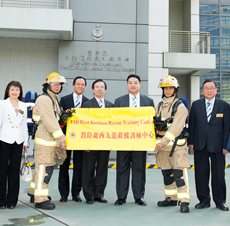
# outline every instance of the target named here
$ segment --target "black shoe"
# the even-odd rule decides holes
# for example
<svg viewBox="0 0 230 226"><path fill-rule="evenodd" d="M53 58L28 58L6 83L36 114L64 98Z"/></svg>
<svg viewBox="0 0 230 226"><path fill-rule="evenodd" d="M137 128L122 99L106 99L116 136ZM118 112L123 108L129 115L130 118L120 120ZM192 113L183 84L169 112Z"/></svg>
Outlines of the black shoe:
<svg viewBox="0 0 230 226"><path fill-rule="evenodd" d="M115 206L122 205L127 202L126 201L126 200L118 198L115 202L115 205L117 205Z"/></svg>
<svg viewBox="0 0 230 226"><path fill-rule="evenodd" d="M189 206L188 208L189 203L183 202L181 202L180 208L180 212L184 213L188 213L189 211Z"/></svg>
<svg viewBox="0 0 230 226"><path fill-rule="evenodd" d="M135 202L136 203L139 205L144 206L148 205L147 204L143 198L139 198L141 199L136 199Z"/></svg>
<svg viewBox="0 0 230 226"><path fill-rule="evenodd" d="M10 209L14 209L15 207L15 205L7 205L7 208Z"/></svg>
<svg viewBox="0 0 230 226"><path fill-rule="evenodd" d="M54 203L50 203L50 201L49 200L39 203L35 203L35 208L39 208L47 210L51 210L55 208L55 204Z"/></svg>
<svg viewBox="0 0 230 226"><path fill-rule="evenodd" d="M203 203L201 202L195 205L196 210L197 209L201 209L210 207L210 204L207 203Z"/></svg>
<svg viewBox="0 0 230 226"><path fill-rule="evenodd" d="M166 199L162 201L158 201L157 205L161 207L174 206L178 205L177 204L177 201L175 200L171 200L170 196L169 198L168 196Z"/></svg>
<svg viewBox="0 0 230 226"><path fill-rule="evenodd" d="M108 201L102 197L98 197L100 198L94 198L94 201L97 201L103 203L108 203Z"/></svg>
<svg viewBox="0 0 230 226"><path fill-rule="evenodd" d="M216 208L217 208L223 211L229 211L229 210L228 206L224 203L222 204L216 204Z"/></svg>
<svg viewBox="0 0 230 226"><path fill-rule="evenodd" d="M67 200L68 200L66 196L62 196L60 199L60 202L67 202Z"/></svg>
<svg viewBox="0 0 230 226"><path fill-rule="evenodd" d="M82 202L82 200L80 196L76 196L72 198L73 201L78 202Z"/></svg>
<svg viewBox="0 0 230 226"><path fill-rule="evenodd" d="M28 193L27 193L29 197L30 195L30 203L34 203L35 202L34 199L34 195L32 195ZM48 196L49 201L51 201L52 200L51 196Z"/></svg>
<svg viewBox="0 0 230 226"><path fill-rule="evenodd" d="M92 198L88 198L90 199L86 199L86 203L89 204L93 204L94 203L94 199Z"/></svg>
<svg viewBox="0 0 230 226"><path fill-rule="evenodd" d="M0 205L0 209L6 209L6 205Z"/></svg>

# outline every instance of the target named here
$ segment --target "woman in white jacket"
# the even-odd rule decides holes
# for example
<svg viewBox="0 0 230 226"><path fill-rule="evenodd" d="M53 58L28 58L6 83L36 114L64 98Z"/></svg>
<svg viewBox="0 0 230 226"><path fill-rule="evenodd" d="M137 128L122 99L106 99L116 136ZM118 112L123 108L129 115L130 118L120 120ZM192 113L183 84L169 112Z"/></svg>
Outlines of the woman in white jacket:
<svg viewBox="0 0 230 226"><path fill-rule="evenodd" d="M14 209L18 201L18 199L20 184L19 177L21 160L22 150L27 151L27 142L28 138L27 125L27 108L25 103L21 102L23 94L22 85L17 81L11 81L6 87L4 100L0 101L0 209L5 209L6 207L10 209Z"/></svg>

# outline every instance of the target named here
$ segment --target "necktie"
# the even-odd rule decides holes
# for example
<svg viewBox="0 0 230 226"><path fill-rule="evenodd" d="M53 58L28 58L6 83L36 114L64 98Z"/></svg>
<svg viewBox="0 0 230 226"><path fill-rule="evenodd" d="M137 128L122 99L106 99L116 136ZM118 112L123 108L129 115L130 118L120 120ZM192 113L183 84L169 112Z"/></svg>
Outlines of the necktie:
<svg viewBox="0 0 230 226"><path fill-rule="evenodd" d="M137 107L137 102L136 97L132 97L132 107Z"/></svg>
<svg viewBox="0 0 230 226"><path fill-rule="evenodd" d="M99 106L101 109L103 105L103 101L101 100L99 100Z"/></svg>
<svg viewBox="0 0 230 226"><path fill-rule="evenodd" d="M209 102L207 102L207 122L209 122L211 115L212 111L211 113L211 103Z"/></svg>
<svg viewBox="0 0 230 226"><path fill-rule="evenodd" d="M80 98L81 97L77 96L75 104L75 108L80 108Z"/></svg>

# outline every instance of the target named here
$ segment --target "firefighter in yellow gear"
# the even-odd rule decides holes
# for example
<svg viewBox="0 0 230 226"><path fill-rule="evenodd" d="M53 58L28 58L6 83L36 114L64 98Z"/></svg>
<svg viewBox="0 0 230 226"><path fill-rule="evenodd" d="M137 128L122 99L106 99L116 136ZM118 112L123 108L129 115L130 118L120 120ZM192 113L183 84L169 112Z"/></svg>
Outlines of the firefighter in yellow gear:
<svg viewBox="0 0 230 226"><path fill-rule="evenodd" d="M174 77L169 75L161 81L160 86L162 89L162 97L163 101L158 104L156 108L156 115L154 121L155 126L157 130L157 137L155 151L157 152L156 159L157 166L160 167L163 175L165 191L165 200L157 202L157 205L161 207L172 206L177 206L177 199L179 202L180 208L180 212L185 213L189 213L189 208L188 206L190 202L189 188L188 175L188 169L190 166L188 158L187 143L182 133L185 125L186 119L188 115L188 110L182 102L178 105L176 111L173 105L178 101L179 104L178 96L179 81ZM157 129L158 125L155 124L156 118L162 122L166 124L166 126L159 126L163 130ZM170 156L173 145L177 140L174 151L171 157ZM172 118L172 113L174 115Z"/></svg>
<svg viewBox="0 0 230 226"><path fill-rule="evenodd" d="M50 210L55 208L55 204L51 203L49 199L49 191L48 184L51 178L53 172L55 156L55 148L61 148L61 150L65 151L67 147L65 142L66 138L61 129L58 120L61 110L58 103L58 93L60 93L62 89L62 85L67 82L64 77L55 72L54 72L47 76L45 83L43 85L43 91L44 93L37 98L35 105L33 109L33 119L37 125L37 129L35 133L35 168L28 195L31 196L31 200L34 200L36 208L40 208Z"/></svg>

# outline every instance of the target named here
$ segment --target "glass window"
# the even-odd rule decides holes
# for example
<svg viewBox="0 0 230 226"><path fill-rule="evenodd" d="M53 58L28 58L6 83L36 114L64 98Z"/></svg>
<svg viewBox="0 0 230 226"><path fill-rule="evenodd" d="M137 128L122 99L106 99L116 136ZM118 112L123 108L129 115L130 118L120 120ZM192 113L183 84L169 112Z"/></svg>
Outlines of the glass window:
<svg viewBox="0 0 230 226"><path fill-rule="evenodd" d="M210 35L213 36L219 36L219 28L217 27L212 27L200 26L200 31L203 32L210 32Z"/></svg>
<svg viewBox="0 0 230 226"><path fill-rule="evenodd" d="M230 68L230 60L222 60L221 63L222 70L229 70Z"/></svg>
<svg viewBox="0 0 230 226"><path fill-rule="evenodd" d="M221 47L230 48L230 38L221 38Z"/></svg>
<svg viewBox="0 0 230 226"><path fill-rule="evenodd" d="M223 14L230 15L230 5L221 5L220 8L220 14Z"/></svg>
<svg viewBox="0 0 230 226"><path fill-rule="evenodd" d="M222 99L227 102L230 103L230 95L226 94L222 94Z"/></svg>
<svg viewBox="0 0 230 226"><path fill-rule="evenodd" d="M210 52L212 54L216 54L216 57L217 59L220 58L220 50L218 49L212 49L211 47Z"/></svg>
<svg viewBox="0 0 230 226"><path fill-rule="evenodd" d="M210 42L210 46L213 47L219 47L220 45L220 43L219 38L212 38L211 36Z"/></svg>
<svg viewBox="0 0 230 226"><path fill-rule="evenodd" d="M221 58L224 59L230 59L230 50L228 49L221 49Z"/></svg>
<svg viewBox="0 0 230 226"><path fill-rule="evenodd" d="M202 81L203 81L207 79L211 79L215 81L216 82L220 82L220 72L218 71L212 71L202 76L201 77Z"/></svg>
<svg viewBox="0 0 230 226"><path fill-rule="evenodd" d="M216 60L216 69L219 70L220 68L220 60Z"/></svg>
<svg viewBox="0 0 230 226"><path fill-rule="evenodd" d="M199 10L200 8L199 12L200 10L200 14L219 14L219 6L217 5L200 5Z"/></svg>
<svg viewBox="0 0 230 226"><path fill-rule="evenodd" d="M230 23L230 16L221 16L221 25L228 25L229 27ZM215 24L214 23L214 25L215 25Z"/></svg>
<svg viewBox="0 0 230 226"><path fill-rule="evenodd" d="M201 15L200 18L200 25L219 25L219 16L202 15Z"/></svg>
<svg viewBox="0 0 230 226"><path fill-rule="evenodd" d="M222 81L230 81L230 72L222 72ZM222 85L224 84L223 82ZM229 84L230 84L230 83L229 82Z"/></svg>
<svg viewBox="0 0 230 226"><path fill-rule="evenodd" d="M221 36L230 36L230 28L223 28L222 26L221 31Z"/></svg>
<svg viewBox="0 0 230 226"><path fill-rule="evenodd" d="M225 82L221 84L222 88L222 93L230 93L230 82Z"/></svg>

